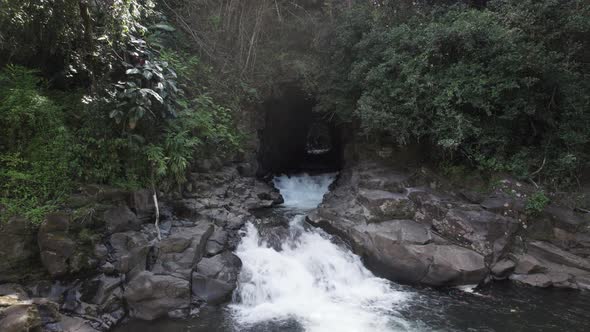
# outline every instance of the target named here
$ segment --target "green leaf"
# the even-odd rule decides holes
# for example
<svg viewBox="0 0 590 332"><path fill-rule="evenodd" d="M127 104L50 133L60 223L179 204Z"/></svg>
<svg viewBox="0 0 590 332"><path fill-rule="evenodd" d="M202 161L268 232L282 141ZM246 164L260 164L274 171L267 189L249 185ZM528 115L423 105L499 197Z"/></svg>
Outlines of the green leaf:
<svg viewBox="0 0 590 332"><path fill-rule="evenodd" d="M160 23L160 24L153 25L152 28L153 28L169 32L173 32L177 30L173 27L169 25L164 23Z"/></svg>
<svg viewBox="0 0 590 332"><path fill-rule="evenodd" d="M143 75L145 79L150 80L152 79L153 75L153 73L152 72L148 70L144 70Z"/></svg>
<svg viewBox="0 0 590 332"><path fill-rule="evenodd" d="M134 75L139 74L142 72L137 68L133 68L126 70L126 74L129 75Z"/></svg>
<svg viewBox="0 0 590 332"><path fill-rule="evenodd" d="M154 90L145 88L143 89L141 89L142 94L146 93L149 94L155 98L158 102L163 103L163 98L157 93Z"/></svg>

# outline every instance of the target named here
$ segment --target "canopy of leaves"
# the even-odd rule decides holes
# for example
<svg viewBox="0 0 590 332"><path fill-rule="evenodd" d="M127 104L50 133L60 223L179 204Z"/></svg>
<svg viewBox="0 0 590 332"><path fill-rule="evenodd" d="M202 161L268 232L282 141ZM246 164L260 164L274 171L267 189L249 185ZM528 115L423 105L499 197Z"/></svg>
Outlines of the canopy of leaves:
<svg viewBox="0 0 590 332"><path fill-rule="evenodd" d="M416 6L403 17L382 15L383 7L371 5L357 8L342 19L334 33L330 62L320 92L319 110L338 113L341 119L358 122L366 135L378 140L403 145L419 141L429 142L442 156L471 161L474 165L496 171L508 170L525 177L535 175L543 179L558 182L575 179L579 171L588 165L590 136L590 53L590 5L584 1L562 1L552 0L534 1L499 0L490 2L482 9L458 5L447 7Z"/></svg>

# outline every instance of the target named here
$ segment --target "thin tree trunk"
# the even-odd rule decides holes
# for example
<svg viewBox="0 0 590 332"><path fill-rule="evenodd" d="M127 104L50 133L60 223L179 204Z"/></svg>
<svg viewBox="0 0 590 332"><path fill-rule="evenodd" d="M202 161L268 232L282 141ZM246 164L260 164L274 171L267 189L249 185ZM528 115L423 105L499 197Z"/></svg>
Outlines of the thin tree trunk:
<svg viewBox="0 0 590 332"><path fill-rule="evenodd" d="M161 233L159 227L159 219L160 217L158 200L157 195L157 193L154 185L152 183L153 199L155 206L155 213L156 211L155 220L155 226L157 233L158 240L161 241Z"/></svg>

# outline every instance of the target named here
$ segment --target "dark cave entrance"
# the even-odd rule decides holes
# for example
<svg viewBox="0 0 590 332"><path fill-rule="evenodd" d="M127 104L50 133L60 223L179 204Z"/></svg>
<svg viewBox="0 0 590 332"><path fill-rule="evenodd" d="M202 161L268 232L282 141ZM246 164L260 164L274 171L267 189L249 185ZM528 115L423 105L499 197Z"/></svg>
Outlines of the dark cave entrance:
<svg viewBox="0 0 590 332"><path fill-rule="evenodd" d="M341 169L343 158L343 146L341 132L334 122L327 120L323 115L312 110L316 100L306 95L301 89L294 87L282 88L280 93L268 99L263 105L265 117L265 126L260 132L260 147L258 153L259 166L257 175L262 177L271 174L288 174L304 172L317 173L334 171Z"/></svg>

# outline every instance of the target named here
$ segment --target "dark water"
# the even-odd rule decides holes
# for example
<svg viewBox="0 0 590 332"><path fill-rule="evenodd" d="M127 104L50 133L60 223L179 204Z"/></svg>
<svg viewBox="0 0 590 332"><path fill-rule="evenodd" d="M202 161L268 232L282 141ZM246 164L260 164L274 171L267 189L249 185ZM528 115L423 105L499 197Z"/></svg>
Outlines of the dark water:
<svg viewBox="0 0 590 332"><path fill-rule="evenodd" d="M420 331L469 331L524 332L544 331L549 332L563 332L590 331L590 293L570 290L550 289L539 289L518 286L508 282L497 282L472 294L456 289L441 290L421 289L414 290L418 295L413 301L398 311L407 321L414 322L416 326L411 330ZM146 332L298 332L303 330L296 322L273 322L263 325L252 326L247 328L235 326L231 312L227 307L223 307L203 309L197 318L186 320L162 320L154 322L130 322L114 331L123 332L141 331Z"/></svg>

